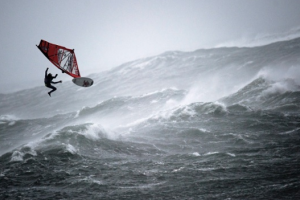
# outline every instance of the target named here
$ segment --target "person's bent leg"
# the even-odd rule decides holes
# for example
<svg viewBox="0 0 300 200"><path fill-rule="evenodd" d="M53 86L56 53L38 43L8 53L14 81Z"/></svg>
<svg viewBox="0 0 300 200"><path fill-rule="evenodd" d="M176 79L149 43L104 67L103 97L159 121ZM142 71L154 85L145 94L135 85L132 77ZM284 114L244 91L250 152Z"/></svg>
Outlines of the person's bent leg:
<svg viewBox="0 0 300 200"><path fill-rule="evenodd" d="M50 97L52 95L50 94L56 90L56 89L57 88L51 85L50 85L46 87L53 89L49 92L48 93Z"/></svg>

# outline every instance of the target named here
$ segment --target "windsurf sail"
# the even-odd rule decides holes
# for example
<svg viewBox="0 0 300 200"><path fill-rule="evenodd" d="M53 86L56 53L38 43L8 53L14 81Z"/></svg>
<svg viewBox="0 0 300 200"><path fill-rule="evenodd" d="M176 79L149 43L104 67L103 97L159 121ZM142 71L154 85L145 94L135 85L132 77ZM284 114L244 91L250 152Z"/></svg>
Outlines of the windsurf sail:
<svg viewBox="0 0 300 200"><path fill-rule="evenodd" d="M37 46L40 50L48 59L48 60L65 73L75 78L77 78L81 77L80 74L76 58L74 51L74 49L70 49L62 46L50 43L44 40L41 40L39 45Z"/></svg>

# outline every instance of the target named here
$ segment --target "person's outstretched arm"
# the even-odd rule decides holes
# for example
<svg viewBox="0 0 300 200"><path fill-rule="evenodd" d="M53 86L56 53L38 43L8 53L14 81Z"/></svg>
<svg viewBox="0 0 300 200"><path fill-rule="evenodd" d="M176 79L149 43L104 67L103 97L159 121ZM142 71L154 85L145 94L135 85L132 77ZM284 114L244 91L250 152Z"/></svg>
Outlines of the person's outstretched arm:
<svg viewBox="0 0 300 200"><path fill-rule="evenodd" d="M51 83L55 84L60 83L62 83L62 81L59 81L55 82L51 81Z"/></svg>
<svg viewBox="0 0 300 200"><path fill-rule="evenodd" d="M45 77L47 77L47 76L48 72L47 74L49 68L47 68L45 72Z"/></svg>

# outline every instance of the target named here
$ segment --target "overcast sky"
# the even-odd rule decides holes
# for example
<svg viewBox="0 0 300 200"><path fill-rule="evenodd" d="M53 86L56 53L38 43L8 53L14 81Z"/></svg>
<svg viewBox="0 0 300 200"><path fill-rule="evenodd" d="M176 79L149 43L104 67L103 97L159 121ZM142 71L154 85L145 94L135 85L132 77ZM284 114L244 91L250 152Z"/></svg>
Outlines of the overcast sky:
<svg viewBox="0 0 300 200"><path fill-rule="evenodd" d="M170 50L191 51L202 48L210 48L228 44L233 46L235 41L242 44L250 41L254 38L271 35L283 35L300 28L300 0L294 0L75 0L53 0L49 1L35 0L0 0L0 93L12 92L22 88L29 88L43 84L44 72L47 66L50 72L59 74L58 79L71 80L72 78L60 73L41 53L36 47L41 39L70 48L74 48L82 77L87 76L91 73L106 70L126 62L159 54Z"/></svg>

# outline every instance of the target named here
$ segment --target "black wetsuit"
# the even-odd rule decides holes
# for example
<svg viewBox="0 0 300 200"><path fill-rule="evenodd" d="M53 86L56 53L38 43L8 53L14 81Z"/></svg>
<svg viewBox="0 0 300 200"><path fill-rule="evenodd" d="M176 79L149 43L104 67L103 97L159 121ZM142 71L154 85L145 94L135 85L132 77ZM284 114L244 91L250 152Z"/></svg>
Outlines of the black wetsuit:
<svg viewBox="0 0 300 200"><path fill-rule="evenodd" d="M50 92L47 93L51 96L50 94L56 90L56 87L52 86L51 83L55 84L60 83L60 81L56 82L51 81L58 76L57 75L56 73L56 76L53 77L51 74L47 74L48 69L46 69L45 74L45 78L44 80L45 86L52 89Z"/></svg>

